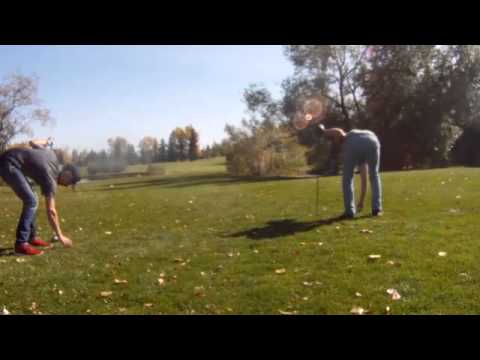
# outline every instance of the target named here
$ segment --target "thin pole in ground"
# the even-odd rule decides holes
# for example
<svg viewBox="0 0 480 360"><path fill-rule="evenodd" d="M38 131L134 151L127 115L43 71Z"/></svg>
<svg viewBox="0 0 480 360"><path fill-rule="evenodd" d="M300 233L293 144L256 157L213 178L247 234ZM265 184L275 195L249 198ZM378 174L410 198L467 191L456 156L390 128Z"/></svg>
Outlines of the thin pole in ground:
<svg viewBox="0 0 480 360"><path fill-rule="evenodd" d="M316 216L320 215L319 214L319 177L317 174L316 181Z"/></svg>

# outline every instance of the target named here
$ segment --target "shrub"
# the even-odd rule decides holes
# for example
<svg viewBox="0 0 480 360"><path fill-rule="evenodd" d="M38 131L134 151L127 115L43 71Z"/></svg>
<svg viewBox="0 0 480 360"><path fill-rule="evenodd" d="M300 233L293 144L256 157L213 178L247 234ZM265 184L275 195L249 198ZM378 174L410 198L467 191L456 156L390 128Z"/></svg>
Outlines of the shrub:
<svg viewBox="0 0 480 360"><path fill-rule="evenodd" d="M165 175L166 173L165 167L161 165L155 164L149 164L147 168L146 173L149 175Z"/></svg>

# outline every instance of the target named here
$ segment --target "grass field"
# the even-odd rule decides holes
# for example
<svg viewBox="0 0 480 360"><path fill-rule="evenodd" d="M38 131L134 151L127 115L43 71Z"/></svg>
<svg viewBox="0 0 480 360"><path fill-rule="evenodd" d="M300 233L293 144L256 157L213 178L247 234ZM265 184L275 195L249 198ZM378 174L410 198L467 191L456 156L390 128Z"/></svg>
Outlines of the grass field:
<svg viewBox="0 0 480 360"><path fill-rule="evenodd" d="M7 187L0 188L0 311L4 306L13 314L348 314L354 306L361 307L371 314L384 314L388 305L391 314L480 314L480 225L480 172L476 169L458 168L383 174L385 205L385 217L372 219L367 212L354 221L338 221L334 218L343 211L339 177L320 178L320 213L315 215L315 179L270 180L236 179L226 176L223 159L188 163L168 164L166 176L129 178L89 182L78 186L77 192L61 189L57 201L64 231L74 240L74 249L64 249L58 246L39 257L29 258L10 256L15 228L21 204ZM39 213L40 234L47 239L51 237L42 203ZM400 300L392 300L386 289L396 289L401 296ZM368 260L371 254L382 255L378 260Z"/></svg>

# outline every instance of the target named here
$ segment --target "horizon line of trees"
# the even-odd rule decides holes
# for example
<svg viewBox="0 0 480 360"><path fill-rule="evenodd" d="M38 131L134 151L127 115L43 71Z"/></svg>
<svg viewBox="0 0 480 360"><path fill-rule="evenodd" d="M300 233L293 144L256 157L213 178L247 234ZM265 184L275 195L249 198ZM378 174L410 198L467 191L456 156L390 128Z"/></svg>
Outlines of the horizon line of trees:
<svg viewBox="0 0 480 360"><path fill-rule="evenodd" d="M184 128L178 127L171 132L167 142L164 138L158 139L151 136L146 136L141 139L136 149L134 145L128 142L126 138L119 136L107 139L108 149L103 149L99 151L91 150L85 150L79 151L76 149L71 150L68 148L58 149L54 149L61 164L62 163L72 163L79 166L87 166L92 174L99 172L116 172L123 171L128 165L147 164L162 162L193 161L199 159L209 158L219 156L224 156L225 153L222 144L214 143L201 149L199 143L200 138L197 130L191 125Z"/></svg>

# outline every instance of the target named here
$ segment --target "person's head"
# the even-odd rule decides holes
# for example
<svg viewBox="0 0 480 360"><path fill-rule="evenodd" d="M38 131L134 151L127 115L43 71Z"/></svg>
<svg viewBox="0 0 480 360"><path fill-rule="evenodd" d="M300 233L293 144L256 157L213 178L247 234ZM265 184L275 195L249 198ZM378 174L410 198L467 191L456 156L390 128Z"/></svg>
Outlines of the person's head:
<svg viewBox="0 0 480 360"><path fill-rule="evenodd" d="M67 187L70 186L76 186L74 185L81 180L80 174L79 169L75 166L71 164L66 164L62 169L58 177L57 181L59 185Z"/></svg>

